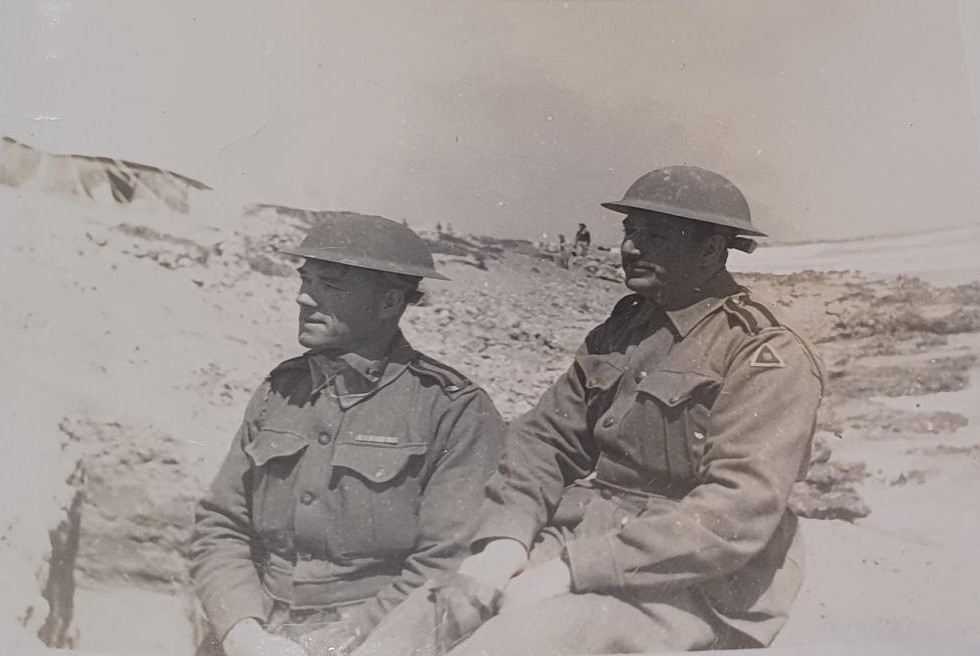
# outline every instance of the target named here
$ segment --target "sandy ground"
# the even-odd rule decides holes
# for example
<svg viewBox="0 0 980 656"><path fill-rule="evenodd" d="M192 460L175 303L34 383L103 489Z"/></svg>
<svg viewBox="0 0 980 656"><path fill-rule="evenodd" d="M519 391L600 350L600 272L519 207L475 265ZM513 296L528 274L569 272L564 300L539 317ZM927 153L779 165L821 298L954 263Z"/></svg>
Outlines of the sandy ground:
<svg viewBox="0 0 980 656"><path fill-rule="evenodd" d="M762 247L750 255L733 251L731 259L732 270L771 273L790 273L809 269L817 271L849 270L894 275L916 276L938 285L951 285L967 283L980 279L980 259L976 255L976 248L980 240L980 225L970 225L959 228L938 230L927 233L872 238L835 242L820 242L790 246Z"/></svg>
<svg viewBox="0 0 980 656"><path fill-rule="evenodd" d="M841 441L834 451L842 459L870 463L874 475L862 486L862 493L873 512L859 522L804 520L808 551L806 583L792 617L776 644L784 648L824 642L861 643L980 637L980 569L976 556L980 525L975 503L980 499L980 441L980 398L975 386L962 391L885 399L888 406L908 411L943 411L960 413L969 419L968 427L955 432L884 441ZM972 369L971 378L980 381L980 370ZM972 349L980 348L975 335L970 339Z"/></svg>
<svg viewBox="0 0 980 656"><path fill-rule="evenodd" d="M147 209L98 207L60 198L27 202L0 189L0 209L20 221L6 226L3 255L7 277L3 289L3 338L13 347L4 354L8 406L39 423L51 423L86 451L86 503L79 556L76 620L79 649L188 654L192 642L183 550L195 500L222 458L252 389L275 363L300 351L294 341L294 279L278 275L269 245L296 237L295 228L270 215L243 216L239 210L217 206L187 216ZM819 428L836 467L863 467L842 510L866 504L871 514L848 521L805 519L809 548L807 581L789 625L776 644L785 647L932 640L938 636L980 638L980 565L974 555L980 524L972 507L980 496L980 371L980 286L937 287L892 274L927 273L938 286L976 281L978 230L966 229L930 239L894 238L868 242L764 248L732 268L793 275L746 275L742 277L796 327L813 338L831 373L830 393ZM608 276L609 262L564 271L522 244L439 241L439 265L454 281L429 285L427 304L409 311L402 325L418 348L451 363L484 385L507 418L525 411L570 361L571 354L588 329L604 318L624 289ZM472 255L474 249L487 254L485 270ZM807 270L851 273L792 273Z"/></svg>

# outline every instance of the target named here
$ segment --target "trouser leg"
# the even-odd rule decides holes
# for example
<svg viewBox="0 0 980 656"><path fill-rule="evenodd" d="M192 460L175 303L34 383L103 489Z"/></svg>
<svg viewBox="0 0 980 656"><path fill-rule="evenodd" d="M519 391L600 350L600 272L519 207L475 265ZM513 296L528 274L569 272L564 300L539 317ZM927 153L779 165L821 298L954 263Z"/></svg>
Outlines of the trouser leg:
<svg viewBox="0 0 980 656"><path fill-rule="evenodd" d="M434 605L430 598L433 583L430 581L412 592L376 626L363 644L353 652L352 656L414 656L418 654L436 654L435 641L435 616Z"/></svg>
<svg viewBox="0 0 980 656"><path fill-rule="evenodd" d="M442 656L494 615L499 607L499 591L471 577L455 574L440 583L429 582L413 592L394 609L372 632L364 643L354 652L354 656Z"/></svg>
<svg viewBox="0 0 980 656"><path fill-rule="evenodd" d="M593 594L564 594L520 610L499 615L487 622L468 639L450 652L450 656L562 656L570 654L605 654L701 650L716 646L716 633L710 622L704 618L706 609L696 593L677 591L662 599L649 599L639 606L612 596Z"/></svg>
<svg viewBox="0 0 980 656"><path fill-rule="evenodd" d="M195 651L195 656L226 656L222 646L209 628Z"/></svg>

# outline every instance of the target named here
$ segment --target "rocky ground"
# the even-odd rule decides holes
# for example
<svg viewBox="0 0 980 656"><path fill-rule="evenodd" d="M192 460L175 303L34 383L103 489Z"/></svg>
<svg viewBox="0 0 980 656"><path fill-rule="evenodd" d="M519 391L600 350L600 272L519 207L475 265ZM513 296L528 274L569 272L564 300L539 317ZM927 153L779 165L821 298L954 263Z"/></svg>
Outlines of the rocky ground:
<svg viewBox="0 0 980 656"><path fill-rule="evenodd" d="M66 481L80 493L75 567L75 620L62 643L84 647L187 653L193 641L184 551L194 501L219 465L252 389L273 365L300 351L295 342L295 278L275 247L296 239L304 219L261 207L247 213L218 205L184 215L149 208L81 205L70 200L26 200L0 187L3 212L17 221L5 227L3 317L8 388L6 413L15 413L25 432L16 437L53 453L77 448L79 470L50 469L41 480ZM785 319L813 341L828 367L829 385L810 473L794 494L794 506L807 518L811 574L793 620L780 640L784 644L825 644L886 634L899 639L940 634L973 634L980 571L972 554L980 526L969 506L980 490L977 392L971 384L980 354L980 283L936 287L912 277L810 271L785 274L739 274L739 279L769 301ZM612 254L601 253L566 270L526 242L426 233L450 282L427 282L424 304L409 310L402 325L415 347L456 366L485 387L508 419L526 410L569 362L578 343L623 294ZM12 472L24 463L13 458L3 464ZM7 541L28 539L8 528ZM45 504L39 495L26 503Z"/></svg>

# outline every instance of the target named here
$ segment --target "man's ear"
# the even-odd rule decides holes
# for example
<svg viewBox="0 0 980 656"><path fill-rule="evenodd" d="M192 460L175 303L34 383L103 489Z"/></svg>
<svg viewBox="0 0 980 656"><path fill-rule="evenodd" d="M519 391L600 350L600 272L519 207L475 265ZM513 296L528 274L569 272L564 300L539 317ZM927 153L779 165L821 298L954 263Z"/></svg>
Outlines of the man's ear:
<svg viewBox="0 0 980 656"><path fill-rule="evenodd" d="M403 313L407 303L404 292L398 289L390 288L381 296L380 309L380 318L385 319L398 318Z"/></svg>
<svg viewBox="0 0 980 656"><path fill-rule="evenodd" d="M721 258L721 256L727 249L728 242L725 236L716 233L704 241L700 254L703 265L712 264Z"/></svg>

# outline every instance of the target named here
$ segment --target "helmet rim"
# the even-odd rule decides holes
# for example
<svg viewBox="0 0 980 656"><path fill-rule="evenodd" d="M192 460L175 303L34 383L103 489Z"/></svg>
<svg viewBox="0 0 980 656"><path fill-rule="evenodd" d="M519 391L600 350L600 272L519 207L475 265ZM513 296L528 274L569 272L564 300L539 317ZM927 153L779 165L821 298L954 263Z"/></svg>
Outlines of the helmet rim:
<svg viewBox="0 0 980 656"><path fill-rule="evenodd" d="M709 170L694 166L668 166L649 171L635 180L620 200L600 203L604 208L625 214L635 209L650 211L731 228L739 234L758 236L769 236L752 224L750 207L738 187L724 176Z"/></svg>
<svg viewBox="0 0 980 656"><path fill-rule="evenodd" d="M416 233L404 225L383 217L349 212L335 213L323 212L320 216L320 221L311 228L298 246L279 249L281 253L378 271L448 281L447 277L437 271L428 244Z"/></svg>

